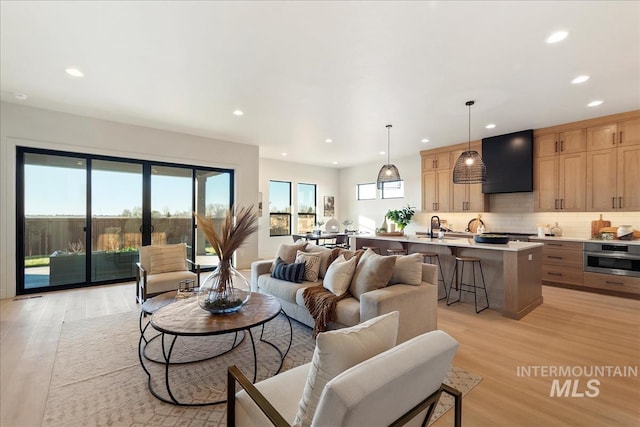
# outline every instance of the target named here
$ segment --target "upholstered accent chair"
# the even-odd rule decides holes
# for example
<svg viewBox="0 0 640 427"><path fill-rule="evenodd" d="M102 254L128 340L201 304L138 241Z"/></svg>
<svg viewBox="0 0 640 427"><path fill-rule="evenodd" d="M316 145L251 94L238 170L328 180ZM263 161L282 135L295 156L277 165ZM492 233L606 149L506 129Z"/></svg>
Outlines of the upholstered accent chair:
<svg viewBox="0 0 640 427"><path fill-rule="evenodd" d="M136 264L136 301L142 303L149 297L173 290L177 290L181 280L194 280L198 287L200 283L200 266L186 257L186 246L183 242L179 244L155 245L142 246L139 251L141 260Z"/></svg>
<svg viewBox="0 0 640 427"><path fill-rule="evenodd" d="M355 338L356 343L350 345L345 337L331 337L323 334L351 334L348 328L319 334L312 362L289 370L254 384L235 366L228 367L227 392L227 426L324 426L354 427L380 425L400 426L409 423L427 426L442 392L453 395L455 404L454 425L461 426L462 410L462 393L443 383L459 344L450 336L439 330L429 332L375 354L361 355L348 354L350 349L361 350L370 338L359 336ZM322 338L338 339L333 345L320 348ZM374 340L380 340L385 333L376 331ZM310 409L310 400L315 396L317 403ZM378 351L387 344L374 343ZM244 389L236 392L236 383ZM309 390L310 385L321 390ZM357 364L349 366L349 361Z"/></svg>

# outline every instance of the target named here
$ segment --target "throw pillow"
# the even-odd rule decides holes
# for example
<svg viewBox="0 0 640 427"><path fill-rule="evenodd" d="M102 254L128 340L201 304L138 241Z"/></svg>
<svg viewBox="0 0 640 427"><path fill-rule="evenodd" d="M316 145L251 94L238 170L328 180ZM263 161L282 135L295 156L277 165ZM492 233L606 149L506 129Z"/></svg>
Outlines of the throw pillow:
<svg viewBox="0 0 640 427"><path fill-rule="evenodd" d="M310 426L322 392L326 384L342 372L366 360L395 346L397 337L399 313L395 311L369 320L355 326L321 333L317 336L315 348L307 380L293 425L298 426Z"/></svg>
<svg viewBox="0 0 640 427"><path fill-rule="evenodd" d="M394 256L386 256L378 255L369 248L360 259L358 263L349 288L351 294L359 300L361 295L372 290L379 289L387 286L391 277L396 260Z"/></svg>
<svg viewBox="0 0 640 427"><path fill-rule="evenodd" d="M304 274L305 264L304 262L300 263L286 263L281 260L283 259L277 258L275 262L275 266L271 275L274 278L291 282L298 283L302 283Z"/></svg>
<svg viewBox="0 0 640 427"><path fill-rule="evenodd" d="M149 274L154 274L187 270L186 261L186 246L183 242L179 244L161 245L154 245L149 247Z"/></svg>
<svg viewBox="0 0 640 427"><path fill-rule="evenodd" d="M319 254L321 258L320 261L320 267L318 277L323 278L326 274L327 269L329 264L329 258L332 253L332 249L321 246L316 245L309 243L306 248L305 251L310 253Z"/></svg>
<svg viewBox="0 0 640 427"><path fill-rule="evenodd" d="M319 253L312 253L300 251L297 251L295 262L298 263L305 263L304 276L304 280L307 281L313 282L317 281L321 263L321 257Z"/></svg>
<svg viewBox="0 0 640 427"><path fill-rule="evenodd" d="M325 276L323 280L323 286L337 296L343 295L349 288L356 266L357 259L354 257L348 260L345 259L344 255L340 255L328 268Z"/></svg>
<svg viewBox="0 0 640 427"><path fill-rule="evenodd" d="M396 260L389 283L394 284L420 285L422 281L422 264L424 260L423 254L415 253L404 256L396 256Z"/></svg>
<svg viewBox="0 0 640 427"><path fill-rule="evenodd" d="M307 242L300 242L289 245L287 244L281 244L276 255L276 259L279 258L286 263L290 264L295 261L296 254L298 250L304 251L307 245ZM275 259L269 271L272 272L275 265Z"/></svg>
<svg viewBox="0 0 640 427"><path fill-rule="evenodd" d="M338 256L342 255L348 260L354 256L358 261L365 251L359 250L354 251L342 248L334 248L331 253L328 259L327 265L329 266L333 261L338 258Z"/></svg>

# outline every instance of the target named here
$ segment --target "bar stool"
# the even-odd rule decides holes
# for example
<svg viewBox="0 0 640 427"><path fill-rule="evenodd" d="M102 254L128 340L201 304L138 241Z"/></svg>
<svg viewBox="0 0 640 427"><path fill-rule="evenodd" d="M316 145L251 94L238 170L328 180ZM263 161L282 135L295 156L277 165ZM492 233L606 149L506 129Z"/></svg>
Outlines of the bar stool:
<svg viewBox="0 0 640 427"><path fill-rule="evenodd" d="M387 249L387 255L406 255L407 253L405 249L399 248L389 248L391 249Z"/></svg>
<svg viewBox="0 0 640 427"><path fill-rule="evenodd" d="M476 257L462 256L456 256L456 261L452 275L451 282L447 299L447 304L448 306L460 301L462 292L474 293L474 302L476 313L479 313L489 307L489 303L480 259ZM472 263L473 273L473 283L471 284L462 283L464 270L464 265L468 262ZM457 269L459 264L461 264L461 270L456 288L459 294L457 300L449 302L449 298L452 294ZM485 295L486 305L487 306L478 311L477 301L477 289L482 289ZM476 280L475 265L478 264L482 280L482 287L476 285Z"/></svg>
<svg viewBox="0 0 640 427"><path fill-rule="evenodd" d="M362 246L362 248L361 249L365 251L368 249L372 249L371 250L379 255L381 255L381 251L379 247L375 246Z"/></svg>
<svg viewBox="0 0 640 427"><path fill-rule="evenodd" d="M437 282L442 282L443 287L445 296L437 300L443 300L448 298L448 293L444 277L442 268L439 257L439 254L435 252L430 252L422 251L417 253L421 254L424 258L425 263L434 264L431 259L435 258L437 260L437 264L439 268L440 273L440 277Z"/></svg>

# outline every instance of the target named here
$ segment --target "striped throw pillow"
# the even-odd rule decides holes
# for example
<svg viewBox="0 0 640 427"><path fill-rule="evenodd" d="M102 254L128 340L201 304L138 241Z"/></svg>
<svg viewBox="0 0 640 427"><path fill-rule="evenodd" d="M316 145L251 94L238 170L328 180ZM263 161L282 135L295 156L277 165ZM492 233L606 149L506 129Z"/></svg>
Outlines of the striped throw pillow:
<svg viewBox="0 0 640 427"><path fill-rule="evenodd" d="M278 279L296 283L302 283L304 275L305 267L305 263L293 263L289 264L285 263L282 259L278 257L275 262L275 264L272 273L272 277Z"/></svg>

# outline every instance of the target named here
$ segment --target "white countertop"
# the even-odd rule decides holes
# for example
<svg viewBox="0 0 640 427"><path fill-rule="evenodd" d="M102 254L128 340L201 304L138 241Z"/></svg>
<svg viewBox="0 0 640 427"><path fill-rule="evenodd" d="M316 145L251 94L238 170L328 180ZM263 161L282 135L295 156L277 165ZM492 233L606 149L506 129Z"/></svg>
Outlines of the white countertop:
<svg viewBox="0 0 640 427"><path fill-rule="evenodd" d="M616 239L612 240L597 239L577 237L565 237L547 236L543 237L531 236L530 239L543 242L544 241L558 241L577 242L584 243L588 242L593 243L618 244L640 245L640 240L620 240Z"/></svg>
<svg viewBox="0 0 640 427"><path fill-rule="evenodd" d="M354 238L382 240L387 241L393 241L405 243L436 245L451 247L471 248L491 250L517 252L543 246L543 243L531 242L512 241L505 244L491 244L477 243L471 238L459 238L445 237L444 239L430 238L426 236L407 235L401 236L360 235L355 235Z"/></svg>

